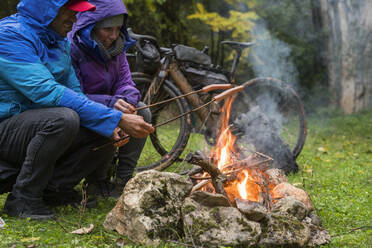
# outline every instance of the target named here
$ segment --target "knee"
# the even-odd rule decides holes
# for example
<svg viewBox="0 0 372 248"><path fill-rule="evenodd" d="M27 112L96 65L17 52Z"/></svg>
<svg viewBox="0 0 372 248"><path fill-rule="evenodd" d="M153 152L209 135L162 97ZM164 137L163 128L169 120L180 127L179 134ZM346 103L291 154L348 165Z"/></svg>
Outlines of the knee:
<svg viewBox="0 0 372 248"><path fill-rule="evenodd" d="M148 109L150 108L146 108L144 109L143 109L139 111L138 110L138 115L142 116L146 122L150 123L151 121L152 115L150 110ZM142 102L139 102L138 105L138 107L142 107L146 105Z"/></svg>
<svg viewBox="0 0 372 248"><path fill-rule="evenodd" d="M62 124L64 131L70 134L76 134L79 132L80 126L80 119L79 115L73 110L68 108L61 107L59 111L60 116L59 114L58 122L59 122Z"/></svg>

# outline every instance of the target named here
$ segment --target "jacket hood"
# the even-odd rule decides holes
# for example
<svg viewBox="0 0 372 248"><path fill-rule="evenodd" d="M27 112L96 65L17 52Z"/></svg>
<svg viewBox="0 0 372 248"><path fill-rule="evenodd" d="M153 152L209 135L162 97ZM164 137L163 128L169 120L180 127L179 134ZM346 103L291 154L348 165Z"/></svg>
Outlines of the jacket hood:
<svg viewBox="0 0 372 248"><path fill-rule="evenodd" d="M115 16L115 15L124 14L123 29L126 29L127 10L122 0L91 0L90 2L96 6L96 10L93 12L82 12L77 14L77 22L74 24L72 32L70 34L71 37L74 37L78 31L83 29L89 27L89 31L91 31L95 23L108 17Z"/></svg>
<svg viewBox="0 0 372 248"><path fill-rule="evenodd" d="M68 0L47 0L49 1L41 0L21 0L17 6L18 13L22 16L32 20L42 27L47 27L54 19L57 15L59 10Z"/></svg>

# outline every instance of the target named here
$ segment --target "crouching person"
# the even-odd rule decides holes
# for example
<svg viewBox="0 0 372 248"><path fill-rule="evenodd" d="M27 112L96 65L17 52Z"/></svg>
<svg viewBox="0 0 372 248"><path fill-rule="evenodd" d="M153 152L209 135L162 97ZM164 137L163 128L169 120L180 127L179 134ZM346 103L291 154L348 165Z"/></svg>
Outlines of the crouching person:
<svg viewBox="0 0 372 248"><path fill-rule="evenodd" d="M136 107L145 105L140 101L141 96L132 79L125 51L134 41L130 39L126 30L127 10L122 0L91 0L91 3L96 5L97 10L93 12L85 12L77 14L77 20L68 36L71 42L71 55L74 68L82 87L82 91L92 100L118 110L123 113L136 114L144 117L145 121L151 122L151 113L148 109L144 109L137 112ZM129 142L118 150L118 163L116 167L114 184L110 184L110 176L105 169L96 175L92 175L87 179L88 185L87 192L102 197L111 197L118 198L122 193L124 187L127 182L132 176L147 138L130 138Z"/></svg>
<svg viewBox="0 0 372 248"><path fill-rule="evenodd" d="M21 0L17 8L19 13L0 20L0 193L10 192L4 206L4 211L10 216L40 220L53 218L54 214L47 205L54 205L80 203L82 197L73 189L82 179L97 172L111 160L114 149L112 145L95 152L93 148L113 140L118 140L124 132L136 138L144 138L155 129L140 116L124 113L92 101L83 95L71 63L69 51L69 44L66 37L76 19L76 12L95 11L95 6L86 1L78 0L52 0L48 1L36 0Z"/></svg>

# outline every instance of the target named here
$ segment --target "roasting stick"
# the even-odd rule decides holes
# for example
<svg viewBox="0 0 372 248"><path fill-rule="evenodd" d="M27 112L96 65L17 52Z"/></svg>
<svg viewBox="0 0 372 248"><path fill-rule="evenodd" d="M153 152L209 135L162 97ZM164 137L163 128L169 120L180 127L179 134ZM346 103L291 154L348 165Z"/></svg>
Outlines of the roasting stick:
<svg viewBox="0 0 372 248"><path fill-rule="evenodd" d="M143 110L141 109L149 108L172 101L194 94L204 92L202 93L207 93L214 90L224 90L231 89L233 86L230 84L214 84L203 87L202 89L201 89L187 93L187 94L182 95L172 98L156 103L148 105L142 107L136 108L136 111Z"/></svg>
<svg viewBox="0 0 372 248"><path fill-rule="evenodd" d="M218 102L225 99L230 96L237 93L242 91L244 88L244 86L238 86L227 90L212 98L212 100L200 106L189 111L179 115L171 119L159 124L155 125L154 128L156 128L167 124L173 121L200 109L207 106L213 102ZM96 151L100 149L109 145L114 145L130 137L131 136L127 135L121 138L117 141L112 141L101 146L100 146L93 148L93 151Z"/></svg>

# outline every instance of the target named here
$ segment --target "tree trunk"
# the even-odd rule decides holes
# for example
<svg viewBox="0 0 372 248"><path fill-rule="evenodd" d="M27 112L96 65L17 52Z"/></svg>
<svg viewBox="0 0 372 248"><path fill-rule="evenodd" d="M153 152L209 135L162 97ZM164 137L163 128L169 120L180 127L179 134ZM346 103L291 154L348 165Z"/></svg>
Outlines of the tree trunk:
<svg viewBox="0 0 372 248"><path fill-rule="evenodd" d="M336 104L347 113L353 113L372 106L372 16L369 11L372 11L372 1L368 0L321 0L322 16L323 21L327 35L329 82L332 102Z"/></svg>

